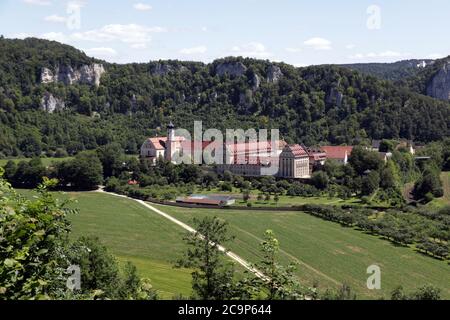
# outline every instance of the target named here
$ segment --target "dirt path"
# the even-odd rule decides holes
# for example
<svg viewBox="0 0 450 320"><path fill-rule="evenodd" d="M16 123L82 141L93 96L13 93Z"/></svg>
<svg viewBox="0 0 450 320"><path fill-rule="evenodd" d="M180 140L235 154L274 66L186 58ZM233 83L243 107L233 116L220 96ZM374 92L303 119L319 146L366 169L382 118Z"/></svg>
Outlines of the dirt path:
<svg viewBox="0 0 450 320"><path fill-rule="evenodd" d="M137 202L145 207L149 209L168 220L176 224L187 231L193 233L198 232L194 228L171 216L154 207L148 203L141 200L131 198L126 196L114 193L106 192L101 188L95 191L98 192L105 193L114 196L128 199ZM250 263L236 254L228 250L224 247L218 244L218 249L226 254L230 258L234 261L238 263L246 269L254 274L258 277L262 279L268 279L267 277L256 269L252 267ZM210 243L213 245L215 243Z"/></svg>

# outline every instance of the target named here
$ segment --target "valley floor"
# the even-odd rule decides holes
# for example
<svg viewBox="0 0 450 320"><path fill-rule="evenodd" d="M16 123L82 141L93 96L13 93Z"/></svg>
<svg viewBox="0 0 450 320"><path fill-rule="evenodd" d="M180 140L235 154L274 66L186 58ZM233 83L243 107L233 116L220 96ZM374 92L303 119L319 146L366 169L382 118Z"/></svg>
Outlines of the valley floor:
<svg viewBox="0 0 450 320"><path fill-rule="evenodd" d="M281 249L280 257L283 263L294 262L298 264L298 275L303 284L311 285L318 283L320 289L335 287L344 282L350 285L360 298L376 299L383 296L388 298L392 290L399 285L410 291L427 283L441 288L443 297L450 298L450 268L447 263L423 255L408 247L399 247L377 237L299 212L244 211L203 209L191 209L151 205L187 224L192 225L192 218L208 215L215 215L229 222L231 232L237 239L226 247L251 262L256 262L259 257L258 246L266 229L272 229L280 241ZM169 299L178 294L188 295L191 291L190 270L172 268L173 264L180 255L185 247L182 240L185 230L133 200L94 192L62 194L57 197L68 197L78 202L73 205L80 209L79 213L70 217L73 225L72 237L76 238L85 235L98 236L103 243L123 262L128 260L134 263L142 276L150 279L162 298ZM366 289L366 268L374 263L381 267L382 289L373 291Z"/></svg>

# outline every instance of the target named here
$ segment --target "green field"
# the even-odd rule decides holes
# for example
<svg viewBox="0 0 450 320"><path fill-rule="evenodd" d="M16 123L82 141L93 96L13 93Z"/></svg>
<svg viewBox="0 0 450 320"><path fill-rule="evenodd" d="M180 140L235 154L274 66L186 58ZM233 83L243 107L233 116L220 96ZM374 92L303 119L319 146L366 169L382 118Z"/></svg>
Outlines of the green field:
<svg viewBox="0 0 450 320"><path fill-rule="evenodd" d="M217 215L230 223L230 229L237 239L228 247L242 257L252 262L258 261L259 252L258 247L265 229L273 229L281 243L280 258L284 264L293 261L298 263L298 275L303 284L311 285L317 280L322 291L328 287L335 287L344 282L349 284L357 293L360 298L371 298L388 297L392 289L400 284L410 291L424 284L431 284L442 289L443 296L450 299L450 266L446 263L423 255L410 248L394 246L389 242L350 228L345 228L336 223L328 222L301 212L239 211L235 210L189 209L154 205L165 212L191 225L193 216ZM84 235L96 235L122 261L129 260L136 264L141 275L150 278L154 286L163 298L170 298L177 293L190 294L190 275L188 270L172 269L172 263L179 255L183 249L182 236L185 231L134 201L109 195L92 192L64 194L76 200L80 213L70 218L73 223L73 237ZM382 273L382 292L366 290L366 268L372 264L380 265Z"/></svg>
<svg viewBox="0 0 450 320"><path fill-rule="evenodd" d="M191 279L189 270L176 269L172 267L174 261L178 258L184 247L182 240L184 230L150 211L135 201L124 199L109 195L92 192L85 192L81 193L57 193L58 198L70 198L77 201L74 205L81 212L70 217L72 224L72 238L75 239L81 236L98 236L101 240L121 262L130 261L136 265L141 276L150 279L152 284L158 291L161 298L170 299L176 294L188 295L191 291ZM32 192L25 190L19 191L28 197L32 196Z"/></svg>
<svg viewBox="0 0 450 320"><path fill-rule="evenodd" d="M54 163L65 161L73 158L69 157L65 157L67 158L41 158L41 160L44 166L48 166ZM11 159L0 159L0 167L1 167L5 166L7 162L11 160L17 163L21 161L29 161L32 159L30 158L15 158Z"/></svg>
<svg viewBox="0 0 450 320"><path fill-rule="evenodd" d="M332 286L345 282L355 290L360 298L376 298L382 296L388 298L390 293L396 286L401 285L406 289L412 290L419 286L426 284L432 284L442 289L442 293L446 298L450 298L450 266L445 262L433 259L416 252L411 248L394 246L389 242L350 228L345 228L336 223L328 222L301 212L269 212L197 209L190 209L162 206L157 207L162 210L185 222L190 222L194 216L216 215L230 223L232 233L237 237L229 249L253 262L258 260L258 244L262 241L261 237L266 229L272 229L276 234L281 246L281 257L283 262L293 261L298 263L298 275L302 282L310 285L316 280L321 288ZM382 291L369 291L366 287L367 276L366 271L368 265L376 264L380 266L382 274Z"/></svg>

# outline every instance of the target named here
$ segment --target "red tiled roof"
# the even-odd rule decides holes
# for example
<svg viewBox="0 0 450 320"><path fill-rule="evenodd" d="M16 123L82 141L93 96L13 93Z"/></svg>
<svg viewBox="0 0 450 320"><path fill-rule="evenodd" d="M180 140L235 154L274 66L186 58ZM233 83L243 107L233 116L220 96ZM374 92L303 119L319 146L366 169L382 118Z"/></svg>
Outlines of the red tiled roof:
<svg viewBox="0 0 450 320"><path fill-rule="evenodd" d="M151 141L154 146L156 150L165 150L165 144L167 140L167 137L157 137L153 138L150 138L147 140Z"/></svg>
<svg viewBox="0 0 450 320"><path fill-rule="evenodd" d="M237 154L238 153L240 154L245 153L245 154L258 152L268 152L272 151L272 142L270 141L261 141L260 142L256 142L234 143L226 143L227 146L229 151L233 154ZM287 144L283 141L281 140L279 141L278 142L278 150L283 149L283 147Z"/></svg>
<svg viewBox="0 0 450 320"><path fill-rule="evenodd" d="M320 148L322 149L320 150L324 151L329 159L345 159L346 154L348 157L352 153L353 147L354 146L324 146Z"/></svg>
<svg viewBox="0 0 450 320"><path fill-rule="evenodd" d="M288 145L287 148L293 153L294 157L303 157L308 156L308 154L304 148L298 144L291 144L293 145Z"/></svg>
<svg viewBox="0 0 450 320"><path fill-rule="evenodd" d="M186 140L182 142L181 143L181 147L185 150L190 149L188 150L194 151L198 144L202 149L203 150L208 146L214 142L215 141L205 141L199 142Z"/></svg>

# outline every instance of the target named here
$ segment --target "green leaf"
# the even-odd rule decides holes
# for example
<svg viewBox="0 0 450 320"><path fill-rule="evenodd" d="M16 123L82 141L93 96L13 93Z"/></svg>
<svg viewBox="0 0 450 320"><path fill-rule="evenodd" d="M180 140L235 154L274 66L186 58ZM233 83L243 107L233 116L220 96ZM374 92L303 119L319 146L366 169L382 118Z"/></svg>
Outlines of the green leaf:
<svg viewBox="0 0 450 320"><path fill-rule="evenodd" d="M45 234L45 230L39 230L35 232L34 231L34 235L39 236L44 236Z"/></svg>
<svg viewBox="0 0 450 320"><path fill-rule="evenodd" d="M4 265L10 268L14 266L17 262L15 259L8 259L10 258L6 259L5 258Z"/></svg>

